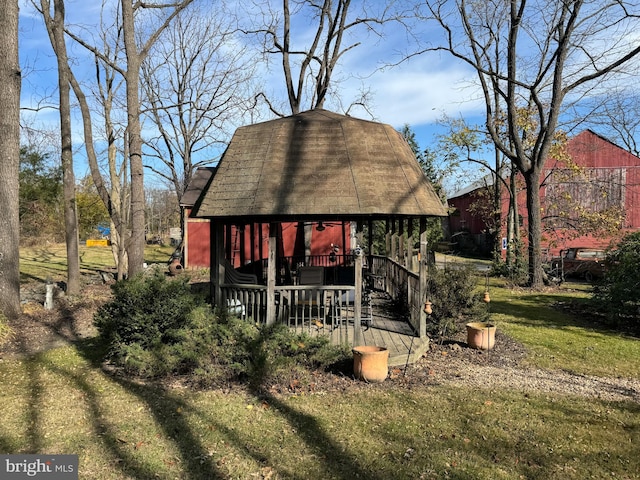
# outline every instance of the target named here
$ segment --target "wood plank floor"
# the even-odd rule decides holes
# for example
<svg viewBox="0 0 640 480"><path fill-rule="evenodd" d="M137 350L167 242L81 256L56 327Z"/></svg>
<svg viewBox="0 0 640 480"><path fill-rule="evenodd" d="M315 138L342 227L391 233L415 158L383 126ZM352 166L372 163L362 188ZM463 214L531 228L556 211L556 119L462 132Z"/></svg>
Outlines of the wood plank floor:
<svg viewBox="0 0 640 480"><path fill-rule="evenodd" d="M411 327L394 306L392 301L385 293L375 291L372 295L372 321L367 325L363 325L363 345L386 347L389 351L389 366L400 366L415 362L426 352L429 346L429 341L427 337L421 339L415 336ZM354 333L353 322L351 321L339 326L334 326L329 333L325 330L331 327L320 324L315 328L306 332L312 335L330 334L332 343L339 345L344 344L354 345Z"/></svg>

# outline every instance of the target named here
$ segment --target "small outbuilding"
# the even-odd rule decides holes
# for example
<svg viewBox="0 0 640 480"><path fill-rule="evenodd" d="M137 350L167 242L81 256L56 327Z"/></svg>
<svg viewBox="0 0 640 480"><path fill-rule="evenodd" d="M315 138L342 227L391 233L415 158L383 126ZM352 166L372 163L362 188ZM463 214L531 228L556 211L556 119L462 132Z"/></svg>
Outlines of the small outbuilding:
<svg viewBox="0 0 640 480"><path fill-rule="evenodd" d="M409 305L412 326L418 337L426 336L425 317L422 308L426 296L427 272L426 218L447 216L446 210L421 169L411 149L400 133L388 125L316 109L287 117L246 126L237 129L211 180L194 206L193 217L210 219L212 299L216 305L237 308L245 314L251 310L268 324L282 317L292 318L292 310L301 303L314 304L317 311L324 310L324 320L331 316L331 322L341 321L336 312L352 304L354 315L353 326L355 343L361 338L361 308L363 296L363 276L386 277L385 284L397 291L403 282L404 293L399 293ZM352 285L327 286L321 277L314 285L286 284L283 265L298 271L314 265L288 264L279 258L278 237L282 223L295 222L312 227L307 231L313 243L313 231L320 231L330 224L354 225L353 238L340 260L332 260L342 267L353 268ZM362 244L364 226L383 219L390 230L401 224L404 232L417 228L420 234L420 266L414 280L409 273L401 280L388 278L393 270L385 259L372 259L370 247ZM231 283L230 264L225 255L225 229L253 224L268 225L268 246L265 251L265 286L256 278L256 285Z"/></svg>

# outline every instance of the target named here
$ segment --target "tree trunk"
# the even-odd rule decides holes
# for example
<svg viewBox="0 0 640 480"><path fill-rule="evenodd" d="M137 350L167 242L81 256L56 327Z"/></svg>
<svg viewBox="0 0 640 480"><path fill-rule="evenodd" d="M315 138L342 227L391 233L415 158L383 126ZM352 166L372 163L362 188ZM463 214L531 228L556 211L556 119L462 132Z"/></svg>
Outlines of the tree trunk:
<svg viewBox="0 0 640 480"><path fill-rule="evenodd" d="M144 259L145 231L145 205L140 114L139 88L141 60L136 43L133 7L131 0L122 0L123 36L127 60L126 85L127 107L127 127L131 182L131 236L128 243L128 274L130 278L142 270Z"/></svg>
<svg viewBox="0 0 640 480"><path fill-rule="evenodd" d="M20 101L21 75L18 54L18 19L19 15L18 0L7 0L0 9L0 110L2 114L0 118L0 169L0 207L0 312L8 318L16 318L21 314L20 299L19 242L19 169L20 147Z"/></svg>
<svg viewBox="0 0 640 480"><path fill-rule="evenodd" d="M530 286L536 288L543 286L543 279L541 249L541 219L540 188L540 172L536 168L524 174L527 195L528 235L528 257L529 261L528 268Z"/></svg>
<svg viewBox="0 0 640 480"><path fill-rule="evenodd" d="M518 171L516 167L512 163L509 181L510 196L509 207L509 211L507 223L507 264L509 267L516 268L520 266L520 230L518 204L517 195L518 195L516 178Z"/></svg>
<svg viewBox="0 0 640 480"><path fill-rule="evenodd" d="M75 177L73 169L73 160L71 130L71 115L69 70L66 46L64 39L64 0L54 0L54 14L53 23L47 25L52 45L56 55L58 69L59 107L61 138L61 159L63 174L65 236L67 257L67 293L74 295L79 293L80 287L79 251L77 212L75 190ZM47 10L46 15L50 14Z"/></svg>
<svg viewBox="0 0 640 480"><path fill-rule="evenodd" d="M501 165L501 154L497 148L495 151L495 175L493 197L494 230L493 239L493 261L497 263L501 261L502 257L502 198Z"/></svg>

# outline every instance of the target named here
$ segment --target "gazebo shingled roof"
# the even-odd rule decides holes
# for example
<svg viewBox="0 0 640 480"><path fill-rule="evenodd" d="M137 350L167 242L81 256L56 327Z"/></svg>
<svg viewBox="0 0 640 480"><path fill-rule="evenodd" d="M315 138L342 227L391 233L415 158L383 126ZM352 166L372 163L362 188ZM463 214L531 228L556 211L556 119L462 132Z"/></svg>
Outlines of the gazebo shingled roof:
<svg viewBox="0 0 640 480"><path fill-rule="evenodd" d="M441 216L446 216L445 208L420 168L411 149L402 136L389 125L348 117L320 109L316 109L291 116L238 128L220 162L212 182L201 198L194 215L201 217L235 219L242 217L271 221L306 217L329 219Z"/></svg>

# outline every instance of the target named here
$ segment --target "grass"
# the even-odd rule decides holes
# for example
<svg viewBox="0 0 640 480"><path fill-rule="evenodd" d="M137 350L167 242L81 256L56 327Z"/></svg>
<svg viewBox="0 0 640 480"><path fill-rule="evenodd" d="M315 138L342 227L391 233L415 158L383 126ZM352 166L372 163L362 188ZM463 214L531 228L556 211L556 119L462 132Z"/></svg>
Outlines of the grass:
<svg viewBox="0 0 640 480"><path fill-rule="evenodd" d="M580 316L560 307L569 303L584 301L589 297L589 291L585 284L567 283L558 288L544 292L533 292L523 289L509 289L501 282L492 279L493 285L501 288L491 288L491 302L490 306L493 320L501 330L526 345L530 353L527 362L533 366L551 369L560 369L579 374L633 378L640 378L640 343L637 338L626 336Z"/></svg>
<svg viewBox="0 0 640 480"><path fill-rule="evenodd" d="M44 282L49 279L55 282L66 279L67 262L66 257L66 248L64 244L52 244L43 246L26 247L20 248L20 264L21 282L25 283L32 280ZM98 273L98 271L115 267L114 261L110 247L87 247L82 244L79 248L79 254L82 274ZM147 264L157 263L166 264L174 250L172 246L146 245L144 255Z"/></svg>
<svg viewBox="0 0 640 480"><path fill-rule="evenodd" d="M80 479L389 479L535 479L636 478L640 468L637 446L640 441L640 403L628 401L612 402L570 395L528 394L514 390L440 385L404 387L395 384L365 385L347 392L321 392L311 395L278 396L260 395L240 389L201 391L147 384L108 374L101 368L100 346L92 340L22 359L0 360L0 451L4 453L77 453L80 458ZM527 362L541 368L564 369L578 373L639 378L640 342L609 331L557 308L558 303L587 297L588 292L577 284L544 293L508 288L492 278L490 307L498 328L525 344L530 354ZM33 259L31 277L42 278L57 270L58 252L42 270ZM97 266L94 249L83 259Z"/></svg>
<svg viewBox="0 0 640 480"><path fill-rule="evenodd" d="M4 412L0 420L0 450L7 452L77 453L80 457L80 477L93 479L154 478L214 479L219 478L300 478L352 479L411 478L537 479L630 478L640 469L640 458L635 454L640 430L640 406L635 403L611 403L580 398L449 387L405 389L371 385L355 392L283 397L258 397L244 391L218 392L196 392L184 389L165 389L107 375L97 367L93 345L53 350L28 360L2 363L0 375L4 387L0 397Z"/></svg>

